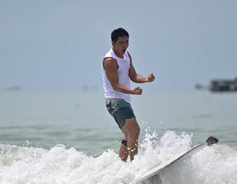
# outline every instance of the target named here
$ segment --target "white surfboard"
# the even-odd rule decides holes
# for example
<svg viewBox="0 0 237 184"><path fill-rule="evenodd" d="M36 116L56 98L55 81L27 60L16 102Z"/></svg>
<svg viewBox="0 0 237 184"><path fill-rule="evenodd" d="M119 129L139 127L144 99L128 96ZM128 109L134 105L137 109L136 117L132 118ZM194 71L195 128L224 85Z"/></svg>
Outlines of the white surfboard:
<svg viewBox="0 0 237 184"><path fill-rule="evenodd" d="M176 162L180 161L184 159L186 159L190 157L202 149L207 145L205 144L201 144L197 146L196 146L190 150L166 161L157 166L146 172L139 178L139 182L141 182L149 180L149 181L152 180L152 181L156 180L156 183L161 183L161 182L159 178L159 173L164 169L168 167Z"/></svg>

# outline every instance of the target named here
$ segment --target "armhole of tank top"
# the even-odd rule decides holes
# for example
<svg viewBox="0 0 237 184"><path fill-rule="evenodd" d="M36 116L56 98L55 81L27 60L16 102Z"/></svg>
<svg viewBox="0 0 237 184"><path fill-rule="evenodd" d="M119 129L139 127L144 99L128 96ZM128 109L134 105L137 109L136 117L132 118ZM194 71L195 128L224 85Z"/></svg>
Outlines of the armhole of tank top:
<svg viewBox="0 0 237 184"><path fill-rule="evenodd" d="M108 58L113 58L114 59L113 57L106 57L103 59L103 68L105 69L104 67L104 60ZM118 62L117 62L117 65L118 65L117 70L119 69L119 65L118 65ZM117 60L116 60L117 61Z"/></svg>

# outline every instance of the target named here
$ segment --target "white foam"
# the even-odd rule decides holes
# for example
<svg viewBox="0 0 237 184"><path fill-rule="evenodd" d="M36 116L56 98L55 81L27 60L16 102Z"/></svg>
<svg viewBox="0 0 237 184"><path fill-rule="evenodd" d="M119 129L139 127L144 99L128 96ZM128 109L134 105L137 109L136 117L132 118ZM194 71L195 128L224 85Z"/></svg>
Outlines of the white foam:
<svg viewBox="0 0 237 184"><path fill-rule="evenodd" d="M172 131L167 131L162 137L158 136L155 132L151 132L148 127L144 136L139 153L132 162L123 163L115 152L111 150L96 158L87 155L73 148L66 149L64 145L57 145L49 150L45 150L40 148L30 148L5 145L0 145L0 183L5 184L92 184L135 184L143 172L160 163L174 156L190 149L192 144L192 136L185 133L178 135ZM163 184L176 182L174 183L217 183L226 182L230 184L237 182L237 161L236 150L228 146L215 146L204 149L190 159L179 165L178 164L167 172L162 173Z"/></svg>

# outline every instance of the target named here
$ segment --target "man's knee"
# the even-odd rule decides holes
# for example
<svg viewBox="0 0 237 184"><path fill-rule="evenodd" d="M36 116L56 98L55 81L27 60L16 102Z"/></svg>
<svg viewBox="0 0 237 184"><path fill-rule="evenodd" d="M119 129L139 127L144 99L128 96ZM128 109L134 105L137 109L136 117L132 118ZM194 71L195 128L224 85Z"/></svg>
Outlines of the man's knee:
<svg viewBox="0 0 237 184"><path fill-rule="evenodd" d="M131 118L133 119L126 120L125 130L126 128L126 130L129 134L129 136L139 136L140 130L140 128L135 118Z"/></svg>
<svg viewBox="0 0 237 184"><path fill-rule="evenodd" d="M135 136L139 136L140 132L140 128L138 124L137 124L132 128L131 133L132 134Z"/></svg>

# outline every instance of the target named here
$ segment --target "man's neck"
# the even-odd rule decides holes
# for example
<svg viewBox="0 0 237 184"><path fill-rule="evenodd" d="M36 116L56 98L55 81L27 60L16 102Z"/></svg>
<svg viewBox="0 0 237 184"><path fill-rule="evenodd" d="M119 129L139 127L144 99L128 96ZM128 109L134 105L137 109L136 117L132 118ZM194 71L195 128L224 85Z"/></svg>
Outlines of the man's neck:
<svg viewBox="0 0 237 184"><path fill-rule="evenodd" d="M125 57L117 52L112 48L112 49L116 56L123 59Z"/></svg>

